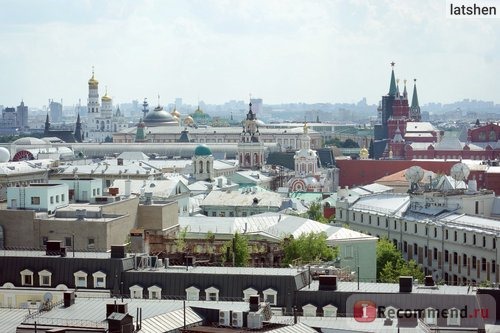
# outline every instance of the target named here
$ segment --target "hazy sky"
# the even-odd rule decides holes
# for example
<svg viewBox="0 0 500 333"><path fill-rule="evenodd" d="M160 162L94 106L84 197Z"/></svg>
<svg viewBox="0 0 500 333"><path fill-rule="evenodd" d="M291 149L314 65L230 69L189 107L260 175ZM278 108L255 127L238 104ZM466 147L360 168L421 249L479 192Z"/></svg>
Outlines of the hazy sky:
<svg viewBox="0 0 500 333"><path fill-rule="evenodd" d="M46 106L48 98L63 99L65 105L77 104L79 98L86 104L88 91L87 83L94 65L102 96L106 85L116 104L146 97L155 101L159 92L162 104L172 103L175 97L182 97L185 102L195 104L199 99L209 103L220 103L230 100L247 100L249 92L269 103L294 102L356 102L365 96L369 103L376 103L388 90L391 60L396 62L396 77L418 80L420 102L449 102L468 98L490 100L500 103L500 75L499 19L446 19L444 0L413 1L365 0L192 0L133 0L129 1L57 0L0 0L0 105L17 105L22 97L29 106Z"/></svg>

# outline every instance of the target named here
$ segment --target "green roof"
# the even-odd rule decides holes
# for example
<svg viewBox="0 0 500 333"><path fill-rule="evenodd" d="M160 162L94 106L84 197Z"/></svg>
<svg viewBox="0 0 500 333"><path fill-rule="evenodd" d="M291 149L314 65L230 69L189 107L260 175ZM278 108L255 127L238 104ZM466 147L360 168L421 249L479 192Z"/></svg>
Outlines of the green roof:
<svg viewBox="0 0 500 333"><path fill-rule="evenodd" d="M323 198L323 193L319 192L293 192L289 194L290 199L291 198L295 198L300 200L304 200L306 202L312 202L321 201Z"/></svg>

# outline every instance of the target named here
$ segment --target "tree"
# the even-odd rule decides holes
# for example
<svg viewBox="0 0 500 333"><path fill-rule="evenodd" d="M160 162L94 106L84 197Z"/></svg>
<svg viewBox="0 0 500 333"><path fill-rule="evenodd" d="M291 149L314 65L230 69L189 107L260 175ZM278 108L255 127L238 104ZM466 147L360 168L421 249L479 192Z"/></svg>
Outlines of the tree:
<svg viewBox="0 0 500 333"><path fill-rule="evenodd" d="M413 260L406 262L400 253L392 242L385 238L382 238L378 241L376 250L377 260L377 279L381 282L398 282L400 276L410 276L421 281L424 279L424 275L417 263Z"/></svg>
<svg viewBox="0 0 500 333"><path fill-rule="evenodd" d="M319 202L315 202L310 205L310 206L307 212L307 218L308 218L315 221L323 223L328 223L328 221L323 215L322 206Z"/></svg>
<svg viewBox="0 0 500 333"><path fill-rule="evenodd" d="M238 267L243 267L247 266L250 258L250 253L248 249L248 241L247 237L243 236L236 232L232 240L225 243L222 248L224 253L222 253L224 262L228 263L232 263L233 257L234 254L234 265ZM229 257L227 257L228 251L229 253Z"/></svg>
<svg viewBox="0 0 500 333"><path fill-rule="evenodd" d="M359 147L358 143L351 139L346 139L342 145L342 148L359 148Z"/></svg>
<svg viewBox="0 0 500 333"><path fill-rule="evenodd" d="M282 244L284 255L283 263L286 265L290 264L299 259L303 262L328 261L333 260L338 254L338 250L335 248L329 247L327 243L327 236L324 232L320 233L314 233L312 232L307 234L303 233L296 239L291 236L285 239Z"/></svg>
<svg viewBox="0 0 500 333"><path fill-rule="evenodd" d="M186 248L187 248L186 239L187 231L187 227L184 228L184 229L179 232L177 238L174 243L176 247L176 251L179 252L185 252Z"/></svg>

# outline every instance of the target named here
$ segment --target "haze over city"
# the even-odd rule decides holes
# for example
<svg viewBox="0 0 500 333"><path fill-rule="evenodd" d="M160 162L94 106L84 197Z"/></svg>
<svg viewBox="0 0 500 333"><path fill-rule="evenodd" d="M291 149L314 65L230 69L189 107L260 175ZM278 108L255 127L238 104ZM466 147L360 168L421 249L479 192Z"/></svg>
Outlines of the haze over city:
<svg viewBox="0 0 500 333"><path fill-rule="evenodd" d="M451 102L467 98L498 101L496 90L499 64L499 21L490 19L448 19L445 14L444 1L207 1L65 1L3 0L0 15L0 60L3 76L0 85L3 105L16 105L22 98L31 106L46 106L48 98L63 99L65 104L86 103L87 81L94 65L96 77L117 103L148 97L154 100L159 92L163 103L169 103L179 96L187 103L196 104L199 99L209 103L222 103L229 100L247 100L249 94L264 98L266 103L298 102L356 102L366 96L368 103L376 103L387 88L391 60L396 62L396 76L402 79L418 79L422 102Z"/></svg>

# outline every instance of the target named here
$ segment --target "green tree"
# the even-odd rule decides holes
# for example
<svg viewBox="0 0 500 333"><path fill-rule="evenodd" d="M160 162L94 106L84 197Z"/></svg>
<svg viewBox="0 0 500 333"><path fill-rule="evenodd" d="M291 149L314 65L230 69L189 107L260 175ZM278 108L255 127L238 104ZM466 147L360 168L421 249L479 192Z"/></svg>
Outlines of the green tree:
<svg viewBox="0 0 500 333"><path fill-rule="evenodd" d="M343 148L359 148L359 147L358 143L351 139L347 139L343 142L342 147Z"/></svg>
<svg viewBox="0 0 500 333"><path fill-rule="evenodd" d="M377 279L381 282L399 282L399 276L410 276L421 281L424 279L424 275L417 263L413 260L406 262L399 251L396 248L392 242L385 238L383 238L378 241L376 250L377 260Z"/></svg>
<svg viewBox="0 0 500 333"><path fill-rule="evenodd" d="M232 263L233 258L232 257L234 253L234 260L235 266L239 267L243 267L247 266L250 259L250 253L248 247L248 241L247 237L243 236L236 232L233 239L225 243L222 248L223 250L222 257L223 255L223 261L227 263ZM227 257L228 247L230 255L228 259Z"/></svg>
<svg viewBox="0 0 500 333"><path fill-rule="evenodd" d="M307 218L311 219L312 220L323 223L328 223L328 219L327 219L323 216L323 212L321 203L317 202L313 202L310 206L307 212Z"/></svg>
<svg viewBox="0 0 500 333"><path fill-rule="evenodd" d="M186 241L187 231L187 227L186 227L178 233L177 238L174 243L176 247L176 251L179 252L185 252L187 247Z"/></svg>
<svg viewBox="0 0 500 333"><path fill-rule="evenodd" d="M303 262L330 261L334 259L338 254L338 250L335 248L329 247L327 243L327 236L324 232L320 233L314 233L312 232L307 234L303 233L296 239L291 236L285 239L282 244L284 255L283 263L286 265L290 264L299 259Z"/></svg>

